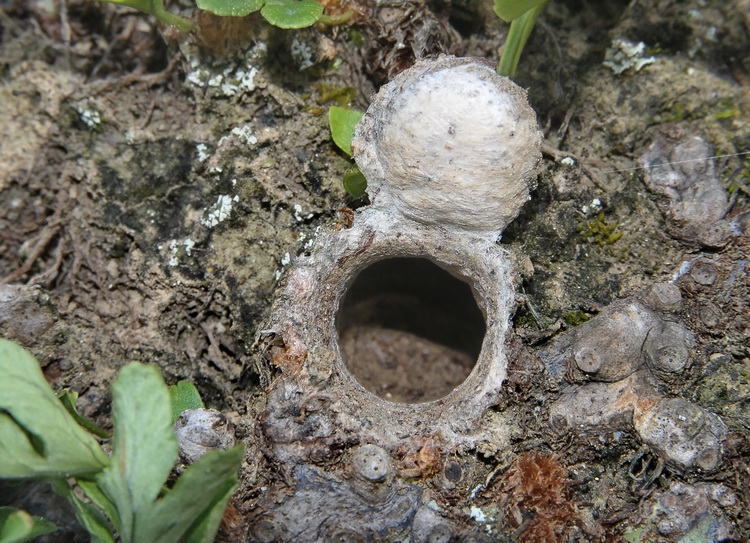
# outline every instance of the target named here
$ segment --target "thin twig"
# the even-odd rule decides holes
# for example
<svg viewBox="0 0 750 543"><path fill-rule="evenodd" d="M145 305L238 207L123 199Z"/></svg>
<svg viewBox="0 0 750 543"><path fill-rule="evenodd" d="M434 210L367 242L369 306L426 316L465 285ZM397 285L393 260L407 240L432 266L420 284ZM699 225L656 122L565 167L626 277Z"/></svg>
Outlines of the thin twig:
<svg viewBox="0 0 750 543"><path fill-rule="evenodd" d="M12 282L29 272L35 263L41 256L49 243L59 232L61 227L60 224L55 224L54 226L46 227L42 232L32 251L26 259L21 267L4 278L0 281L0 285L4 285Z"/></svg>

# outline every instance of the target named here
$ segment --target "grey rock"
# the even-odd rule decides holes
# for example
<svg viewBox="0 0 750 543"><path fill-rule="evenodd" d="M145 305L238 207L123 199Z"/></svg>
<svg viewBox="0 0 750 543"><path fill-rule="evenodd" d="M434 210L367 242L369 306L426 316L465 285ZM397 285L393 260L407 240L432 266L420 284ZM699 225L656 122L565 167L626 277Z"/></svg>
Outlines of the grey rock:
<svg viewBox="0 0 750 543"><path fill-rule="evenodd" d="M690 360L690 353L689 346L694 343L694 338L687 328L680 323L661 321L651 330L643 346L645 358L651 369L660 374L667 373L676 373L685 369Z"/></svg>
<svg viewBox="0 0 750 543"><path fill-rule="evenodd" d="M454 530L449 521L445 519L437 512L425 506L421 506L417 512L413 522L410 543L450 543L454 534Z"/></svg>
<svg viewBox="0 0 750 543"><path fill-rule="evenodd" d="M576 369L582 372L584 379L605 382L617 382L633 373L643 365L642 347L649 333L658 323L658 317L641 303L631 300L618 304L613 304L607 311L588 322L581 325L575 330L575 339L572 349L572 360Z"/></svg>
<svg viewBox="0 0 750 543"><path fill-rule="evenodd" d="M727 244L732 235L732 227L728 222L723 220L728 207L728 200L717 174L711 145L698 135L693 135L677 140L658 134L639 161L645 171L645 182L652 191L666 197L668 201L665 211L668 229L672 235L686 242L699 244L711 248L720 248Z"/></svg>
<svg viewBox="0 0 750 543"><path fill-rule="evenodd" d="M689 540L712 542L725 541L733 538L734 530L731 523L722 514L721 508L734 505L737 499L736 495L724 485L711 483L690 484L674 481L666 491L658 493L644 504L642 515L653 518L658 533L662 536L668 537L693 536Z"/></svg>
<svg viewBox="0 0 750 543"><path fill-rule="evenodd" d="M664 398L648 407L638 406L634 414L634 427L643 441L649 445L674 466L683 470L695 470L712 471L719 467L722 457L722 443L726 435L726 427L718 416L683 398Z"/></svg>
<svg viewBox="0 0 750 543"><path fill-rule="evenodd" d="M202 409L190 409L183 411L173 425L180 449L180 458L188 464L191 464L207 453L213 450L226 450L234 446L235 442L234 426L228 418L218 410L200 408Z"/></svg>

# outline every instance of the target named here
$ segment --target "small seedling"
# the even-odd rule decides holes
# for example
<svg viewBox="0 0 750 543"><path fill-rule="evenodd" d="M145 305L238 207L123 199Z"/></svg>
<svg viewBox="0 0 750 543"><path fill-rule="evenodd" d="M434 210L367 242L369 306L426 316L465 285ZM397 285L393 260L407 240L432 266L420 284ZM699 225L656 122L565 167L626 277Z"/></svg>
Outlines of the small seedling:
<svg viewBox="0 0 750 543"><path fill-rule="evenodd" d="M185 381L180 381L169 388L172 413L172 424L179 418L181 413L189 409L200 409L205 407L203 402L197 389L192 383Z"/></svg>
<svg viewBox="0 0 750 543"><path fill-rule="evenodd" d="M498 74L511 77L515 75L522 51L530 35L539 14L548 0L494 0L494 11L496 15L506 22L510 22L510 28L497 70Z"/></svg>
<svg viewBox="0 0 750 543"><path fill-rule="evenodd" d="M175 411L203 405L193 385L180 383L169 391L156 367L134 362L124 367L112 385L113 409L113 436L112 456L108 458L90 432L90 423L82 426L75 408L75 394L63 393L61 401L48 386L37 361L22 347L0 338L0 479L48 481L55 491L70 502L81 525L85 527L95 543L158 541L162 543L208 543L213 540L228 501L237 485L237 472L244 456L243 447L212 451L187 468L171 488L164 486L178 458L178 444L172 428ZM0 510L0 542L23 541L51 531L52 525L17 509ZM88 500L82 499L71 484L71 477Z"/></svg>
<svg viewBox="0 0 750 543"><path fill-rule="evenodd" d="M364 113L360 111L334 106L329 109L329 126L334 143L344 152L349 156L352 154L351 147L355 127L363 117ZM349 194L355 198L360 198L365 194L367 187L367 182L364 176L360 171L356 164L352 163L351 167L346 172L343 179L344 188Z"/></svg>

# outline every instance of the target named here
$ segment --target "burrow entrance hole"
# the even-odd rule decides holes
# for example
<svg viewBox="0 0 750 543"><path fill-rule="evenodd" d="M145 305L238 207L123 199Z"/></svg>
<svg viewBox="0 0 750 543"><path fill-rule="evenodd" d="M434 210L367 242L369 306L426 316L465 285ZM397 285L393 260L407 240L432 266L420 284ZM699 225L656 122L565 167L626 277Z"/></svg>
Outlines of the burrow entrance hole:
<svg viewBox="0 0 750 543"><path fill-rule="evenodd" d="M478 358L486 330L485 320L469 285L427 259L402 257L378 261L361 271L344 296L336 317L339 344L346 367L354 378L367 390L388 401L403 403L420 403L436 400L447 395L469 376Z"/></svg>

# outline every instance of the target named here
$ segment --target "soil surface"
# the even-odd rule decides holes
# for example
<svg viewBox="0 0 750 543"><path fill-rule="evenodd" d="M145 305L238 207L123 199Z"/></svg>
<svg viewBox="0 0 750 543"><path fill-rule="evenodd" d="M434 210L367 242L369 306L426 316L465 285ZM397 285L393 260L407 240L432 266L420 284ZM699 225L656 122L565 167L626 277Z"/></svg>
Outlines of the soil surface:
<svg viewBox="0 0 750 543"><path fill-rule="evenodd" d="M290 31L272 28L258 17L221 20L183 5L170 7L196 19L196 30L186 36L128 8L80 0L11 0L0 7L0 332L36 355L52 388L78 391L80 413L105 427L111 426L109 385L120 368L134 359L159 365L168 384L185 379L196 383L207 406L223 411L235 424L238 439L255 442L268 386L278 370L263 364L256 343L285 270L307 249L318 228L345 227L353 209L368 203L345 194L341 179L352 163L331 141L326 112L332 104L364 110L378 87L418 58L443 53L482 57L495 64L509 26L493 15L490 2L326 2L327 12L355 11L347 24ZM527 512L533 500L508 491L524 473L538 472L573 507L558 508L556 539L576 541L739 540L750 537L750 290L748 218L750 188L750 0L652 2L554 0L545 7L522 58L516 82L527 89L545 135L544 160L530 200L499 242L510 249L522 278L507 390L487 424L501 411L514 413L518 426L508 449L477 446L441 462L440 478L460 470L463 483L439 488L426 444L405 476L426 488L422 501L437 500L451 521L493 541L542 540ZM548 427L548 407L561 390L547 377L534 353L619 300L660 281L678 285L684 301L679 317L695 335L690 368L679 379L659 384L665 394L683 397L721 416L727 428L721 467L711 473L687 472L667 463L632 434L582 434ZM348 352L363 363L363 386L404 403L439 398L467 374L476 352L409 329L385 326L364 320L350 331ZM695 135L707 141L716 158L709 158L726 199L723 217L733 232L715 244L701 228L692 237L676 222L675 199L650 187L642 159L655 141L665 154ZM265 488L291 493L278 466L256 449L241 471L242 485L231 505L238 518L222 526L221 541L264 541L258 520L271 501L260 496ZM652 520L672 494L703 506L673 514L686 522L672 531ZM55 511L36 489L27 501L3 487L6 502ZM60 504L61 541L87 540ZM719 485L734 498L721 501L704 485ZM472 493L481 515L465 505L466 496ZM387 374L378 353L388 354Z"/></svg>

